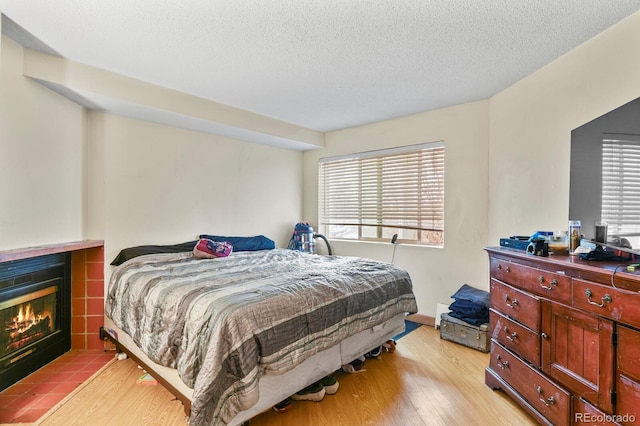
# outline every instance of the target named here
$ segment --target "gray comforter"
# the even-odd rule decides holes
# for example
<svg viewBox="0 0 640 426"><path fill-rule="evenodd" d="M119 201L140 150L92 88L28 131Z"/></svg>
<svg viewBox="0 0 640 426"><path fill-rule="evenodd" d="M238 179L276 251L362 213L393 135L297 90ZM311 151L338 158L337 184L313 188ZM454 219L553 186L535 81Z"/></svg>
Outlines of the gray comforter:
<svg viewBox="0 0 640 426"><path fill-rule="evenodd" d="M194 389L190 425L226 424L240 411L250 408L258 399L258 380L261 375L279 375L291 369L309 357L356 333L383 322L401 312L415 313L417 309L410 279L407 272L392 265L362 258L312 255L292 250L277 249L257 252L236 252L225 258L197 259L190 253L146 255L131 260L114 269L109 286L105 309L106 315L131 336L138 346L155 362L176 369L184 382Z"/></svg>

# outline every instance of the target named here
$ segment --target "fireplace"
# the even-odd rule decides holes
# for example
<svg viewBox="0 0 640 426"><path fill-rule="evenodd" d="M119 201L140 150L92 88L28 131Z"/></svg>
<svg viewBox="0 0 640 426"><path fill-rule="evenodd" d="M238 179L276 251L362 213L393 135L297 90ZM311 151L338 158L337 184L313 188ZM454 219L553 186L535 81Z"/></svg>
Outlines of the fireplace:
<svg viewBox="0 0 640 426"><path fill-rule="evenodd" d="M0 375L3 379L0 387L0 391L40 368L71 349L71 253L56 253L42 256L0 263Z"/></svg>

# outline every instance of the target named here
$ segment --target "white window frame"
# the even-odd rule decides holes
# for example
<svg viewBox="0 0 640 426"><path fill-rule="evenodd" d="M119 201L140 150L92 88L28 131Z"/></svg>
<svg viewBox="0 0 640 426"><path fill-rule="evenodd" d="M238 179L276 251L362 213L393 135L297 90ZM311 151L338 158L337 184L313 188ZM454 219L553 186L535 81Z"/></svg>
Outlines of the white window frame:
<svg viewBox="0 0 640 426"><path fill-rule="evenodd" d="M602 156L602 204L601 217L608 225L608 234L618 236L640 236L640 135L624 134L605 134L603 135Z"/></svg>
<svg viewBox="0 0 640 426"><path fill-rule="evenodd" d="M399 242L440 247L444 247L444 196L445 148L444 141L433 142L319 159L318 210L318 220L319 232L329 238L368 241L388 241L396 234Z"/></svg>

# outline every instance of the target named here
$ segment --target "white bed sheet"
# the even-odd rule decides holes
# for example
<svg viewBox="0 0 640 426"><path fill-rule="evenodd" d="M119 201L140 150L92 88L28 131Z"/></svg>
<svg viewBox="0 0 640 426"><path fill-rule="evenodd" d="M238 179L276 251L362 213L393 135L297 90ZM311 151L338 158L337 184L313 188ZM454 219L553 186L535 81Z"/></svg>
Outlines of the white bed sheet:
<svg viewBox="0 0 640 426"><path fill-rule="evenodd" d="M229 425L237 425L269 409L274 405L301 389L327 375L339 369L342 365L346 364L405 330L404 314L399 314L386 322L363 331L346 339L334 346L316 354L286 373L278 376L262 376L259 382L260 399L254 406L247 410L240 412ZM154 363L137 347L129 335L116 326L110 318L105 315L104 320L104 329L131 353L151 368L179 392L191 401L193 390L184 384L178 375L177 370Z"/></svg>

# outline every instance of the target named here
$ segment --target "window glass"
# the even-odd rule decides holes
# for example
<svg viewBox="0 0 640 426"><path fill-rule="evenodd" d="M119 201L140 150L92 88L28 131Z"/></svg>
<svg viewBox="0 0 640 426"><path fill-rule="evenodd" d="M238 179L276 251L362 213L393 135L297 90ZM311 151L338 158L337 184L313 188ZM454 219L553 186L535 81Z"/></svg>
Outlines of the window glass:
<svg viewBox="0 0 640 426"><path fill-rule="evenodd" d="M400 242L428 245L444 246L444 163L445 147L443 142L432 143L321 159L319 166L319 231L330 238L389 241L396 233Z"/></svg>
<svg viewBox="0 0 640 426"><path fill-rule="evenodd" d="M608 235L619 236L640 236L640 135L614 135L608 134L603 138L602 159L602 220L608 223Z"/></svg>

